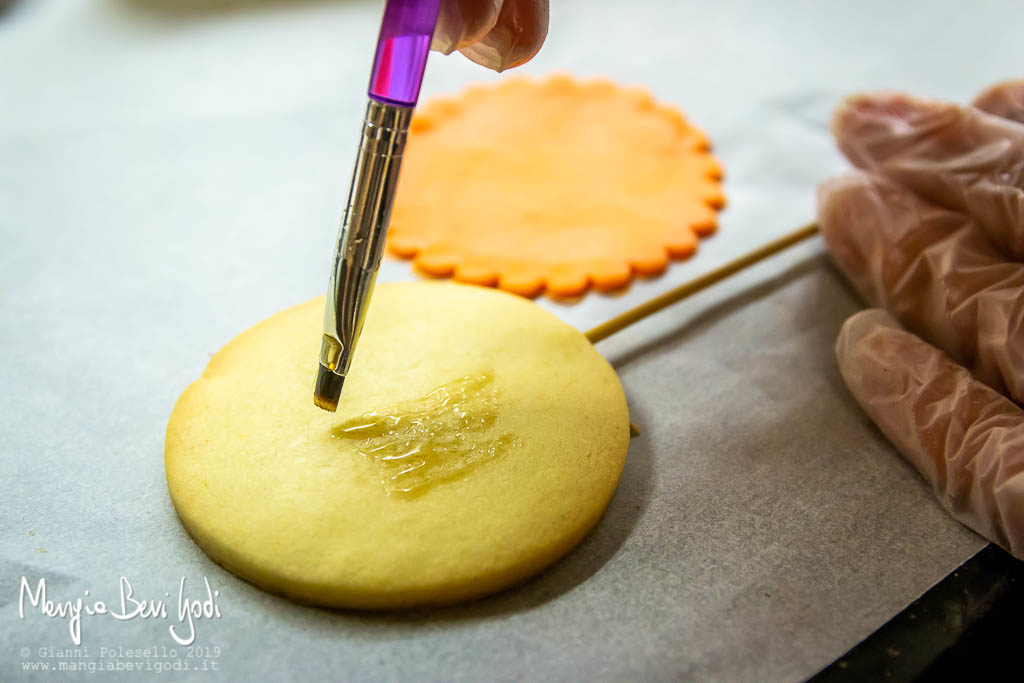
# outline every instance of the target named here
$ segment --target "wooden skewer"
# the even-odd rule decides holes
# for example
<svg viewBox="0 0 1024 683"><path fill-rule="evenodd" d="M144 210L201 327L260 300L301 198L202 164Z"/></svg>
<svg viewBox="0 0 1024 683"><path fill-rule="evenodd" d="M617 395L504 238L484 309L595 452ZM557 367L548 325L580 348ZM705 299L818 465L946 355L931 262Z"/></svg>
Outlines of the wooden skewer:
<svg viewBox="0 0 1024 683"><path fill-rule="evenodd" d="M593 343L600 341L620 330L651 315L789 247L809 238L818 233L818 224L811 223L787 235L766 244L745 255L662 294L595 327L586 333L586 337Z"/></svg>

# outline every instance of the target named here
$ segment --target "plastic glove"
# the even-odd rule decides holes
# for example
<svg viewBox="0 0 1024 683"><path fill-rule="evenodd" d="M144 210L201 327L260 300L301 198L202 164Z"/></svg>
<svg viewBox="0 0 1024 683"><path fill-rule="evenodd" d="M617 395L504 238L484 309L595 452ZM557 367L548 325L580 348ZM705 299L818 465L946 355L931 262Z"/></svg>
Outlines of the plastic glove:
<svg viewBox="0 0 1024 683"><path fill-rule="evenodd" d="M819 223L836 263L870 304L881 308L858 313L845 322L835 347L842 375L855 398L895 446L931 484L940 501L957 519L1024 559L1024 413L1019 405L1024 399L1024 126L1024 83L1006 83L982 93L971 108L888 93L848 99L834 115L833 131L841 150L861 171L824 182L819 191Z"/></svg>
<svg viewBox="0 0 1024 683"><path fill-rule="evenodd" d="M431 48L447 55L458 50L472 61L499 72L525 63L539 51L546 37L548 24L548 0L442 0Z"/></svg>

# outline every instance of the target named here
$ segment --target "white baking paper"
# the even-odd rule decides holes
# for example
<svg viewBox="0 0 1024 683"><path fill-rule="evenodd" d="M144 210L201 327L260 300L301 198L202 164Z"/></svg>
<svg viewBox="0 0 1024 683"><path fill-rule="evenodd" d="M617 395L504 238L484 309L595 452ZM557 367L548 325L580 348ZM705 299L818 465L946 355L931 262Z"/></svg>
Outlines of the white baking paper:
<svg viewBox="0 0 1024 683"><path fill-rule="evenodd" d="M0 17L0 552L0 680L89 679L89 666L116 680L164 670L166 680L799 679L828 665L983 546L984 541L952 520L849 397L835 366L832 346L841 322L860 306L815 239L599 344L623 380L640 436L634 439L617 497L594 532L554 568L520 588L471 605L415 614L367 615L308 608L265 593L221 570L199 550L179 524L167 495L162 459L164 430L173 402L217 349L242 330L285 307L323 293L353 157L380 3L357 0L319 3L140 0L19 0ZM843 93L883 86L962 100L992 81L1019 74L1024 52L1019 32L1024 9L1018 2L698 2L552 0L549 43L523 73L563 71L644 86L707 129L726 168L729 203L718 234L702 243L696 257L615 297L593 294L572 305L538 301L581 330L811 220L817 181L844 168L828 137L828 116ZM425 97L498 77L456 56L430 59ZM40 579L55 614L63 603L105 601L109 613L80 616L78 648L73 619L42 612ZM412 278L407 263L390 261L383 279ZM179 593L199 617L179 619Z"/></svg>

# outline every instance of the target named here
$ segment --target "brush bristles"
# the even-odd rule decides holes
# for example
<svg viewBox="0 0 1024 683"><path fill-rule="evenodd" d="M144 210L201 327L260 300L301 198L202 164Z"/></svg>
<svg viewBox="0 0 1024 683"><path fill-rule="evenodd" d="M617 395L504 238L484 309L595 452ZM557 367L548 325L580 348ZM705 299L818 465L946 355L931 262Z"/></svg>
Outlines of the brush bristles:
<svg viewBox="0 0 1024 683"><path fill-rule="evenodd" d="M320 364L314 388L314 402L318 407L331 412L335 412L337 408L344 383L345 377L337 374Z"/></svg>

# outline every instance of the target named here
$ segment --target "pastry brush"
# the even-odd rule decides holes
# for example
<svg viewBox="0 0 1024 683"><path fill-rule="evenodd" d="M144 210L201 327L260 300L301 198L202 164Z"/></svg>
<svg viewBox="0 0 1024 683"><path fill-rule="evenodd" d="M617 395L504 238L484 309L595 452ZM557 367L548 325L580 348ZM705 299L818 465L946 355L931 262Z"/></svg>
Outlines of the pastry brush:
<svg viewBox="0 0 1024 683"><path fill-rule="evenodd" d="M368 102L347 203L338 236L324 312L323 335L314 390L314 404L326 410L335 411L353 359L354 348L359 338L381 260L411 116L417 100L441 0L388 0L385 7L368 89Z"/></svg>

